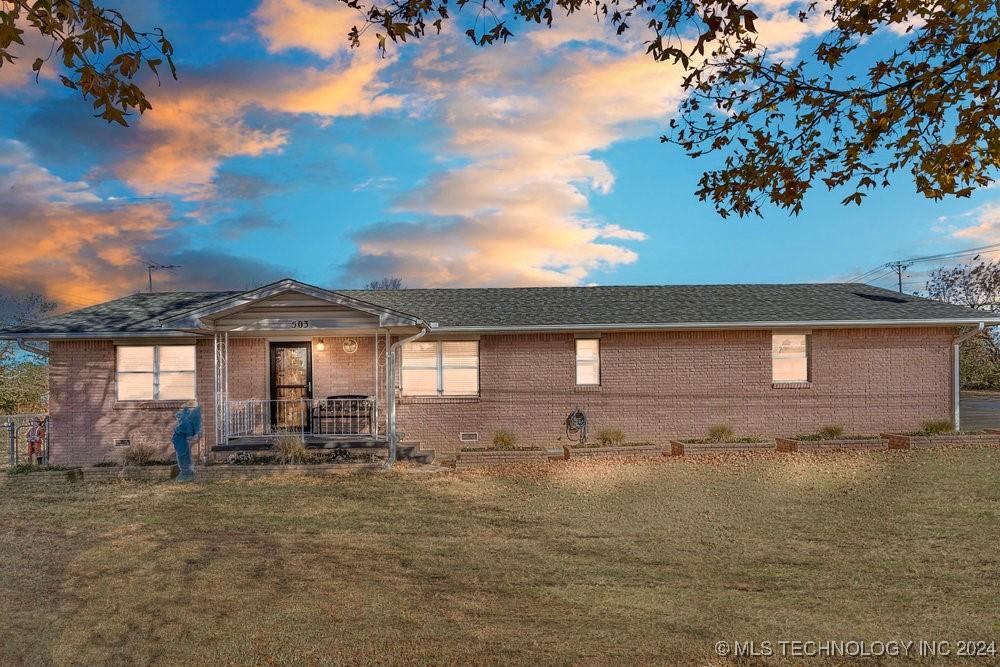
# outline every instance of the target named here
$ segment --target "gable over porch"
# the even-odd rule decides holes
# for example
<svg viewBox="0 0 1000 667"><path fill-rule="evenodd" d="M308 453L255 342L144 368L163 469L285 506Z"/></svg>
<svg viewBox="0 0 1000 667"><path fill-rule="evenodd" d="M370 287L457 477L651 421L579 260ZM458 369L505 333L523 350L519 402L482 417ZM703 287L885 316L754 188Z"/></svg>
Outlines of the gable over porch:
<svg viewBox="0 0 1000 667"><path fill-rule="evenodd" d="M280 434L298 433L313 447L335 447L354 442L389 444L391 457L397 438L395 426L395 360L399 346L408 339L421 336L429 326L418 318L349 296L286 279L250 292L242 293L162 321L163 327L197 335L211 345L212 385L200 391L210 445L215 451L269 447Z"/></svg>

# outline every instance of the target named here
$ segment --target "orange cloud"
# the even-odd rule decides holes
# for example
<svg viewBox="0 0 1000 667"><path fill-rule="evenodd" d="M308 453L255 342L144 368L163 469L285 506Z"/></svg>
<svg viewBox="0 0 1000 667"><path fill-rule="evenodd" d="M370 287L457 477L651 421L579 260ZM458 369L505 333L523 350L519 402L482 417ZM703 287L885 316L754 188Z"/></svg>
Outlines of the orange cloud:
<svg viewBox="0 0 1000 667"><path fill-rule="evenodd" d="M290 131L284 128L265 130L251 127L245 117L253 108L279 114L312 115L327 121L336 117L374 114L398 107L402 99L385 93L387 85L379 80L379 73L387 63L359 59L343 67L333 64L321 69L262 68L252 79L249 73L234 77L215 72L186 78L183 85L155 91L152 98L154 109L137 121L134 131L136 135L126 157L115 166L115 173L138 193L145 195L177 194L193 200L209 198L215 194L213 181L221 164L229 158L240 156L254 157L279 152L289 141Z"/></svg>
<svg viewBox="0 0 1000 667"><path fill-rule="evenodd" d="M443 41L417 58L416 87L429 91L422 104L451 131L442 159L462 162L462 166L433 174L423 186L402 196L396 210L416 217L413 222L376 224L354 237L359 250L346 267L344 277L401 274L413 285L565 285L583 283L592 271L607 270L636 261L637 253L622 243L645 240L644 234L590 214L590 198L612 191L615 178L610 166L593 154L623 139L646 135L658 128L680 100L679 72L671 66L655 63L636 45L605 34L596 39L592 27L579 21L581 39L566 31L552 38L536 39L533 34L506 49L484 51Z"/></svg>
<svg viewBox="0 0 1000 667"><path fill-rule="evenodd" d="M281 273L269 265L217 253L177 248L169 234L176 228L169 206L163 203L123 203L103 201L85 181L65 181L36 163L34 155L19 141L0 140L0 284L3 292L39 292L66 307L80 307L143 289L145 277L142 258L147 256L186 265L181 275L160 277L161 287L202 288L235 287Z"/></svg>
<svg viewBox="0 0 1000 667"><path fill-rule="evenodd" d="M18 89L21 93L26 86L35 84L36 74L42 80L56 79L56 68L62 66L58 54L49 60L38 73L32 71L32 64L37 57L47 58L51 52L53 43L52 39L43 35L31 26L23 17L16 22L17 27L24 31L21 37L24 45L12 44L7 49L15 58L15 62L0 61L0 90L7 89Z"/></svg>
<svg viewBox="0 0 1000 667"><path fill-rule="evenodd" d="M994 201L978 207L961 216L974 218L974 224L952 230L952 236L964 239L974 239L988 243L1000 242L1000 202Z"/></svg>
<svg viewBox="0 0 1000 667"><path fill-rule="evenodd" d="M279 150L287 141L288 133L284 129L267 132L249 127L243 118L246 108L245 102L217 97L199 90L176 92L157 97L154 111L144 115L135 131L140 135L139 149L115 166L115 172L136 192L143 195L176 194L192 199L206 199L214 193L213 180L222 162L227 158L239 156L257 156Z"/></svg>
<svg viewBox="0 0 1000 667"><path fill-rule="evenodd" d="M251 127L245 117L254 108L276 114L315 116L323 122L338 117L376 114L401 107L402 97L387 93L388 83L380 77L393 60L378 57L373 49L349 50L346 33L359 15L341 3L319 4L305 0L264 0L253 15L259 33L272 53L295 49L306 49L328 60L322 67L260 66L252 72L210 72L188 77L179 85L152 92L153 110L137 121L137 138L129 155L116 166L114 171L138 193L146 195L176 194L192 200L206 200L215 194L213 181L221 164L230 157L253 157L281 151L291 136L286 128L264 130Z"/></svg>
<svg viewBox="0 0 1000 667"><path fill-rule="evenodd" d="M107 207L84 183L63 181L35 163L31 154L22 143L8 140L0 143L0 247L4 248L0 271L0 282L8 288L39 291L64 304L85 304L113 297L137 285L136 247L159 238L161 231L171 226L167 209L158 203Z"/></svg>
<svg viewBox="0 0 1000 667"><path fill-rule="evenodd" d="M354 25L362 23L364 18L360 12L340 2L313 3L306 0L264 0L253 14L258 26L258 31L265 40L269 52L275 53L292 49L304 49L328 59L348 49L348 33Z"/></svg>

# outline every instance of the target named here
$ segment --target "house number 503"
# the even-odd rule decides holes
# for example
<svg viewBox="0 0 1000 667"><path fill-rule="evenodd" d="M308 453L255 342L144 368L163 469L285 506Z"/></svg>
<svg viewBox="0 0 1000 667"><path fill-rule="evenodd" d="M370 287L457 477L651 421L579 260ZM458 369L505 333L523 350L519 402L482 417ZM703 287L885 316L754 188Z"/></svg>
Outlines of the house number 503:
<svg viewBox="0 0 1000 667"><path fill-rule="evenodd" d="M310 324L309 320L298 320L292 322L292 328L296 328L298 329L305 328L309 328Z"/></svg>

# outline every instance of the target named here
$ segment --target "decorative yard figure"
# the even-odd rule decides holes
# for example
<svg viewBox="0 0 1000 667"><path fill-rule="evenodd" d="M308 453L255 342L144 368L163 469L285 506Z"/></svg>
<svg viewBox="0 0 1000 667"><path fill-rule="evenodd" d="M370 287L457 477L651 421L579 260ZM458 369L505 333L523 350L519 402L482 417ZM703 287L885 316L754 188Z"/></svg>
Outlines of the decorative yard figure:
<svg viewBox="0 0 1000 667"><path fill-rule="evenodd" d="M43 464L43 450L45 438L45 427L41 420L37 417L32 419L31 426L27 433L28 455L28 464L32 463L33 457L38 465Z"/></svg>
<svg viewBox="0 0 1000 667"><path fill-rule="evenodd" d="M192 464L190 441L200 433L201 427L201 408L197 406L192 408L186 407L177 412L177 421L172 438L172 443L175 449L179 470L176 482L185 482L194 480L194 470Z"/></svg>

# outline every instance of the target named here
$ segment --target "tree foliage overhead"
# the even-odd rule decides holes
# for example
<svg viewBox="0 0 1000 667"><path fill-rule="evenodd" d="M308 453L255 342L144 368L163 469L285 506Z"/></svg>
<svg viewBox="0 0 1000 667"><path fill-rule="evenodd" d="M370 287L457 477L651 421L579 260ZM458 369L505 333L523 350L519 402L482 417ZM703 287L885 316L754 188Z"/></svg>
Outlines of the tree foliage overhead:
<svg viewBox="0 0 1000 667"><path fill-rule="evenodd" d="M772 55L758 41L753 0L513 0L483 0L477 7L476 25L465 32L478 46L507 41L514 21L552 25L558 11L568 14L585 10L612 24L620 34L639 25L652 58L683 66L686 96L663 141L679 144L692 158L714 151L722 154L721 166L704 172L696 193L701 200L710 201L721 215L760 215L764 202L799 213L805 193L819 181L831 189L844 187L851 192L841 202L860 204L870 190L887 187L894 172L910 171L916 190L928 198L965 197L994 179L1000 166L1000 130L996 124L1000 97L1000 23L997 0L835 0L801 6L799 21L821 17L832 24L812 52L790 63ZM378 28L380 43L424 37L429 23L438 33L450 16L450 0L401 0L365 5L359 0L340 0L364 12L367 25ZM860 46L878 31L905 31L904 45L874 60L859 53ZM349 38L357 46L360 30L355 27ZM468 0L457 0L453 5L461 9Z"/></svg>
<svg viewBox="0 0 1000 667"><path fill-rule="evenodd" d="M142 113L152 107L135 79L145 67L158 78L158 69L165 61L172 76L176 79L172 45L166 38L162 29L157 28L148 32L136 31L119 11L98 6L91 0L0 0L0 67L16 65L26 32L32 31L51 43L48 55L34 58L31 67L37 78L54 56L61 66L59 78L66 87L79 91L85 99L90 99L98 117L125 126L129 115L135 112Z"/></svg>

